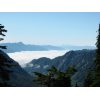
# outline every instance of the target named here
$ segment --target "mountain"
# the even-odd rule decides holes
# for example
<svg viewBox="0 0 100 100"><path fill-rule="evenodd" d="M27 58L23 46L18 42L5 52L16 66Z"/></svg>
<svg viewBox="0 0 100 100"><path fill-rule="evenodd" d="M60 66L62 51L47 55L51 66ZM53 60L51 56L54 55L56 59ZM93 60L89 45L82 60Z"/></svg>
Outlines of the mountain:
<svg viewBox="0 0 100 100"><path fill-rule="evenodd" d="M81 46L69 45L61 45L63 46L59 46L65 49L72 50L76 50L89 49L96 49L96 47L94 46Z"/></svg>
<svg viewBox="0 0 100 100"><path fill-rule="evenodd" d="M45 45L35 45L25 44L21 42L17 42L19 43L1 43L0 45L3 46L1 45L6 46L7 46L7 50L3 50L7 53L11 53L23 51L42 51L55 50L76 50L89 49L95 49L95 47L93 46L79 46L65 45L59 46Z"/></svg>
<svg viewBox="0 0 100 100"><path fill-rule="evenodd" d="M13 87L29 87L34 86L33 83L32 78L33 80L32 76L29 75L25 70L21 68L19 64L9 57L7 54L0 50L0 84L4 82L3 78L2 77L6 78L7 76L8 78L8 72L9 74L9 78L10 79L6 80L6 83Z"/></svg>
<svg viewBox="0 0 100 100"><path fill-rule="evenodd" d="M3 50L7 53L11 53L23 51L41 51L54 50L63 50L63 48L62 47L47 45L35 45L25 44L21 42L17 42L19 43L4 43L0 44L2 46L3 45L7 46L7 50Z"/></svg>
<svg viewBox="0 0 100 100"><path fill-rule="evenodd" d="M53 59L45 58L44 57L39 59L35 59L33 60L29 63L28 63L24 69L30 74L34 76L33 72L37 71L39 72L46 73L46 70L50 68L53 65L62 71L68 70L67 69L68 67L73 66L74 66L77 71L72 77L72 86L75 86L77 82L78 87L79 86L83 86L85 78L86 78L87 74L89 71L90 70L95 68L94 62L95 56L95 50L87 50L83 49L85 50L70 51L63 55L64 56L57 57Z"/></svg>

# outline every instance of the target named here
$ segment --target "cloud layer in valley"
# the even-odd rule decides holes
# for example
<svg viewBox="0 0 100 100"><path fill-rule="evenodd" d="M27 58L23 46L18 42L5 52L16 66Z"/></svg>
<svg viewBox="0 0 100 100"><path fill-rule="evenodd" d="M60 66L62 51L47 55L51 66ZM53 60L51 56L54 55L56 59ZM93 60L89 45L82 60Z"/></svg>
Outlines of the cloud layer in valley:
<svg viewBox="0 0 100 100"><path fill-rule="evenodd" d="M9 53L8 55L13 59L19 63L23 68L24 66L24 65L34 59L37 59L43 57L47 57L52 59L58 56L61 56L65 54L68 50L64 50L60 51L52 50L54 51L25 51L13 53Z"/></svg>

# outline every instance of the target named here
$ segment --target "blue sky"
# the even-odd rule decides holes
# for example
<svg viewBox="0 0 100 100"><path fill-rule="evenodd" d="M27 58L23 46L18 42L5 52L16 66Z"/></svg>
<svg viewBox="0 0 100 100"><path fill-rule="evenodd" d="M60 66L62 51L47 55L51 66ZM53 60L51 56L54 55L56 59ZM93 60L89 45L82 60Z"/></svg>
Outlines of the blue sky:
<svg viewBox="0 0 100 100"><path fill-rule="evenodd" d="M3 24L8 31L6 34L5 40L2 42L21 42L19 41L29 44L42 44L61 45L68 45L66 44L75 45L95 45L97 33L96 32L98 29L98 25L100 22L100 13L93 12L91 13L86 12L88 13L81 12L83 13L77 12L78 13L68 12L58 12L60 13L52 12L54 13L47 12L49 13L43 12L39 13L31 12L23 12L17 13L19 12L14 12L12 13L8 12L2 13L1 11L0 16L0 23Z"/></svg>

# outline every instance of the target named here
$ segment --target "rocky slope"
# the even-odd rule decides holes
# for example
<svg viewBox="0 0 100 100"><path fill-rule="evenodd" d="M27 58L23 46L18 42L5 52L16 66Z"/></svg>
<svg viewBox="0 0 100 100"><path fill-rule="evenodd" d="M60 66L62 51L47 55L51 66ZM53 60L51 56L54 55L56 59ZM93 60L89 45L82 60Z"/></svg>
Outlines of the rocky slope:
<svg viewBox="0 0 100 100"><path fill-rule="evenodd" d="M9 74L9 78L10 79L6 80L6 83L10 85L10 86L19 87L29 87L34 86L32 81L32 77L23 69L21 68L19 64L9 57L7 54L0 50L0 75L2 75L4 76L5 74L6 76L8 72ZM3 83L4 79L3 81L2 77L3 76L0 76L0 83Z"/></svg>

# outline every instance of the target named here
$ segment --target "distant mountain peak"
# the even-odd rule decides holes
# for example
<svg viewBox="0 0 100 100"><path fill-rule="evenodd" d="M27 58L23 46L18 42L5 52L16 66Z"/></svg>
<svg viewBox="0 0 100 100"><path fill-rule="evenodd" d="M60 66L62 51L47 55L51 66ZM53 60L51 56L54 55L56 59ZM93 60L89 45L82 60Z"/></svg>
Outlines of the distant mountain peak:
<svg viewBox="0 0 100 100"><path fill-rule="evenodd" d="M71 45L67 46L68 45L64 46L60 46L46 45L39 45L25 44L22 42L19 42L15 43L1 43L0 45L2 46L3 45L7 46L7 50L4 50L5 52L10 53L18 52L23 51L43 51L56 50L76 50L89 49L97 49L93 46L69 46Z"/></svg>
<svg viewBox="0 0 100 100"><path fill-rule="evenodd" d="M25 44L22 42L18 42L18 44L23 44L21 45Z"/></svg>

